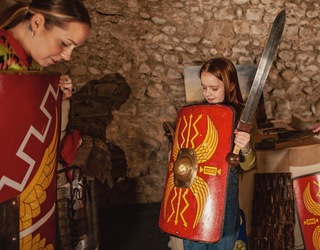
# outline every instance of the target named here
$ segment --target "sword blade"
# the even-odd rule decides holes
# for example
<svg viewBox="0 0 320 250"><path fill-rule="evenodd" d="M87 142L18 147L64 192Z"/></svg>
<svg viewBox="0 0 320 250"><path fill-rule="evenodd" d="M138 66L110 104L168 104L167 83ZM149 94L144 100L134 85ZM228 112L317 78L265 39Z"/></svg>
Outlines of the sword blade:
<svg viewBox="0 0 320 250"><path fill-rule="evenodd" d="M246 104L240 118L237 128L240 131L251 132L252 128L253 128L252 124L253 120L262 92L265 83L274 59L278 45L284 29L285 22L286 16L285 9L282 9L278 14L273 23L266 46L264 50L261 58L247 99ZM228 154L226 159L230 166L237 166L240 161L239 153L240 149L236 144L233 151Z"/></svg>
<svg viewBox="0 0 320 250"><path fill-rule="evenodd" d="M275 56L278 45L284 29L286 16L285 9L282 9L278 14L273 23L266 46L264 50L257 69L256 74L254 78L253 83L248 96L245 107L240 118L240 122L251 123L256 111L263 89L265 83L267 78Z"/></svg>

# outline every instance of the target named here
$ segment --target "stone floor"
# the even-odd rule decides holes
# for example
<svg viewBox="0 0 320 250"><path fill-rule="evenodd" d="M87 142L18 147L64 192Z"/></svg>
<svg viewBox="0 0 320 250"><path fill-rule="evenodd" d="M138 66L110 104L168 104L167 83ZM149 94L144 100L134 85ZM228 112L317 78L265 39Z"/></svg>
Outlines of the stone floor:
<svg viewBox="0 0 320 250"><path fill-rule="evenodd" d="M100 219L101 241L100 250L170 250L167 245L168 245L169 237L165 234L161 232L158 226L158 219L160 208L160 203L153 203L151 204L144 204L134 205L112 208L100 208L100 214L99 212Z"/></svg>

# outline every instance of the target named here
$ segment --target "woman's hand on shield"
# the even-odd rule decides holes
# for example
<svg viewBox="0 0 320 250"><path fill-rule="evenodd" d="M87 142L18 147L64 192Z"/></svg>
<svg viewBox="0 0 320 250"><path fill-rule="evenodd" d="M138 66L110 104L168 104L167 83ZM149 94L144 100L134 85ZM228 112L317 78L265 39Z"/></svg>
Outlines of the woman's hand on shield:
<svg viewBox="0 0 320 250"><path fill-rule="evenodd" d="M72 95L72 88L73 86L71 78L67 75L61 75L60 78L58 86L59 86L63 94L62 96L62 100L64 100L71 97Z"/></svg>

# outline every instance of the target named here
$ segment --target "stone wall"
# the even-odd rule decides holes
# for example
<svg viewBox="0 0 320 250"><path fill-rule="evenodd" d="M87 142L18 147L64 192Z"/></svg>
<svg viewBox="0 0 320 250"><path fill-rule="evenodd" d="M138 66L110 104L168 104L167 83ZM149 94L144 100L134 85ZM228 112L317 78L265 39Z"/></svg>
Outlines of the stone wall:
<svg viewBox="0 0 320 250"><path fill-rule="evenodd" d="M236 64L257 64L265 47L271 24L277 14L282 8L286 9L287 17L285 29L278 49L278 53L270 72L264 91L264 97L268 118L289 121L292 113L308 121L314 121L320 117L320 102L319 95L320 75L319 71L320 59L320 13L318 0L146 0L142 1L132 0L83 0L91 15L93 25L88 41L75 51L71 62L64 63L51 69L71 74L78 93L74 94L73 107L76 112L77 124L88 134L103 138L110 148L118 148L113 167L122 161L125 171L115 177L115 184L113 196L103 196L107 191L102 188L101 192L106 203L140 203L157 202L161 200L166 173L170 144L165 135L161 124L165 121L175 122L177 110L186 104L183 73L184 66L199 64L215 56L223 56L229 58ZM92 82L106 82L96 86L94 95L99 97L99 105L102 98L110 98L105 90L113 90L112 95L117 96L116 87L108 88L110 82L101 80L117 74L130 89L130 95L124 103L117 106L95 105L92 90L80 91L83 87ZM81 91L81 98L76 98ZM108 117L103 120L98 117Z"/></svg>

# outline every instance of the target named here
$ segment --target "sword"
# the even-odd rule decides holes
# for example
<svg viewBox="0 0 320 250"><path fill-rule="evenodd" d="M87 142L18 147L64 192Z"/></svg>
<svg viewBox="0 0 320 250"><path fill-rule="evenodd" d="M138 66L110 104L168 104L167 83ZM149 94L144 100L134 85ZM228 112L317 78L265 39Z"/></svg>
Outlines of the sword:
<svg viewBox="0 0 320 250"><path fill-rule="evenodd" d="M285 23L286 15L285 9L282 9L278 14L275 19L272 26L266 46L264 50L257 69L246 103L238 124L236 128L240 131L244 131L250 133L253 127L252 123L262 92L265 83L274 59L279 42L283 32ZM236 144L232 152L227 155L227 161L230 166L235 166L239 164L240 159L239 155L240 149Z"/></svg>

